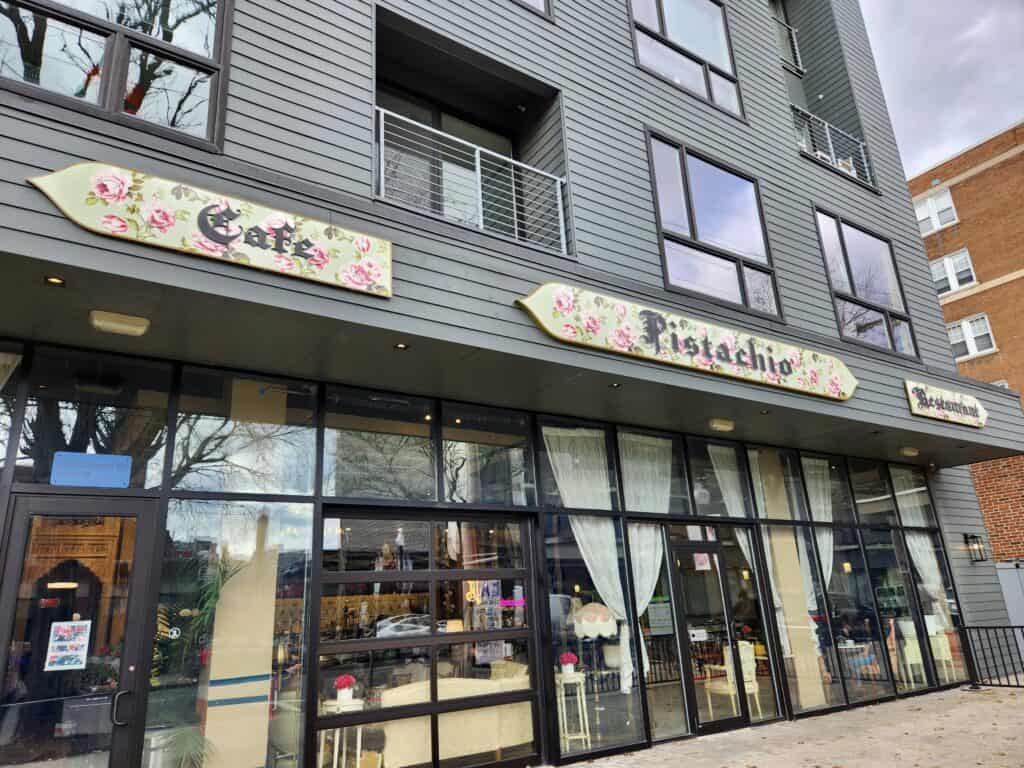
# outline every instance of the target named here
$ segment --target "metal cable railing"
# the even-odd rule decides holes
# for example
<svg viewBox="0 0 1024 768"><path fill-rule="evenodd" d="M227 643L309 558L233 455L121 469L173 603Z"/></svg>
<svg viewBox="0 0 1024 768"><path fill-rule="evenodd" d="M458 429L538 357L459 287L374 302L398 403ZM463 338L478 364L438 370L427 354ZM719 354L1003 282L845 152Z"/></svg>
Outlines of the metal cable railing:
<svg viewBox="0 0 1024 768"><path fill-rule="evenodd" d="M781 57L785 62L802 71L803 68L796 29L775 16L776 30Z"/></svg>
<svg viewBox="0 0 1024 768"><path fill-rule="evenodd" d="M796 105L791 105L798 147L803 151L853 177L870 184L874 184L873 174L865 142Z"/></svg>
<svg viewBox="0 0 1024 768"><path fill-rule="evenodd" d="M561 253L566 253L566 236L563 197L563 179L387 110L377 107L378 175L377 193L381 198L493 234Z"/></svg>

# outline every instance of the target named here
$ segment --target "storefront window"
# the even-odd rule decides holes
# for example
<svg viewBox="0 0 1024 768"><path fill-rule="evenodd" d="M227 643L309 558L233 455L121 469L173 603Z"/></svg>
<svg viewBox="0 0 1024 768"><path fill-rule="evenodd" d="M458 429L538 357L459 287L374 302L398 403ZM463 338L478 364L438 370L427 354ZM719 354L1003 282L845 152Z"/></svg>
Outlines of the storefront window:
<svg viewBox="0 0 1024 768"><path fill-rule="evenodd" d="M437 500L437 480L432 425L435 415L432 400L329 386L327 393L323 495L340 497L428 501Z"/></svg>
<svg viewBox="0 0 1024 768"><path fill-rule="evenodd" d="M889 696L894 693L878 621L874 607L872 585L858 540L857 532L853 529L818 527L816 531L819 554L831 611L832 632L850 703L873 700Z"/></svg>
<svg viewBox="0 0 1024 768"><path fill-rule="evenodd" d="M252 502L171 500L167 515L166 543L161 564L156 637L146 713L146 749L152 760L164 765L206 765L216 757L217 764L273 767L281 756L299 754L302 746L305 666L305 618L312 535L313 505Z"/></svg>
<svg viewBox="0 0 1024 768"><path fill-rule="evenodd" d="M448 521L434 524L434 540L436 564L437 569L524 568L522 533L522 526L518 523L495 521L480 522L474 521Z"/></svg>
<svg viewBox="0 0 1024 768"><path fill-rule="evenodd" d="M533 726L532 706L529 701L492 707L472 709L438 715L438 729L440 768L459 768L491 764L497 762L519 758L527 758L535 753Z"/></svg>
<svg viewBox="0 0 1024 768"><path fill-rule="evenodd" d="M29 395L20 442L20 452L25 458L19 461L14 481L54 485L105 488L155 488L161 485L165 457L168 396L171 374L170 366L131 359L65 350L39 348L33 360Z"/></svg>
<svg viewBox="0 0 1024 768"><path fill-rule="evenodd" d="M580 515L548 516L545 534L550 592L549 599L553 645L555 693L560 725L560 753L565 756L635 744L645 738L634 642L630 630L630 613L625 586L622 535L619 523L611 518Z"/></svg>
<svg viewBox="0 0 1024 768"><path fill-rule="evenodd" d="M407 638L431 634L430 589L427 583L418 581L386 582L369 582L361 583L323 584L321 594L320 637L322 642L382 638Z"/></svg>
<svg viewBox="0 0 1024 768"><path fill-rule="evenodd" d="M968 680L968 671L961 645L958 630L960 623L959 609L945 562L940 536L937 532L905 531L906 543L924 623L938 682L941 686Z"/></svg>
<svg viewBox="0 0 1024 768"><path fill-rule="evenodd" d="M513 691L527 691L531 688L529 648L528 640L487 641L457 644L438 647L438 700L448 700Z"/></svg>
<svg viewBox="0 0 1024 768"><path fill-rule="evenodd" d="M794 712L805 712L839 706L845 703L836 653L832 640L822 587L818 574L810 527L773 525L764 527L765 557L770 578L771 592L787 684Z"/></svg>
<svg viewBox="0 0 1024 768"><path fill-rule="evenodd" d="M554 425L543 425L542 430L543 439L542 456L545 502L546 506L609 511L616 507L616 483L609 461L607 435L603 429Z"/></svg>
<svg viewBox="0 0 1024 768"><path fill-rule="evenodd" d="M444 471L444 499L449 502L487 504L506 506L534 505L536 501L530 434L530 421L524 414L493 409L445 403L443 407L442 447Z"/></svg>
<svg viewBox="0 0 1024 768"><path fill-rule="evenodd" d="M689 439L688 446L694 500L698 516L748 517L750 506L749 486L738 447L695 439Z"/></svg>
<svg viewBox="0 0 1024 768"><path fill-rule="evenodd" d="M405 571L424 570L429 567L431 532L430 522L386 519L352 518L325 518L322 545L322 564L325 571L357 572L362 571Z"/></svg>
<svg viewBox="0 0 1024 768"><path fill-rule="evenodd" d="M937 527L935 512L932 505L925 472L921 468L893 465L889 465L895 490L895 494L902 524L911 527Z"/></svg>
<svg viewBox="0 0 1024 768"><path fill-rule="evenodd" d="M273 494L312 494L315 469L315 413L316 389L314 385L284 380L257 379L202 369L186 368L183 374L175 441L172 487L192 491L264 493Z"/></svg>
<svg viewBox="0 0 1024 768"><path fill-rule="evenodd" d="M897 525L896 511L885 465L880 463L850 458L848 464L859 520L864 525Z"/></svg>
<svg viewBox="0 0 1024 768"><path fill-rule="evenodd" d="M431 717L425 716L377 723L370 723L324 730L318 733L317 768L365 768L369 766L428 766L432 764L432 752Z"/></svg>
<svg viewBox="0 0 1024 768"><path fill-rule="evenodd" d="M622 475L625 508L629 512L682 515L689 514L690 507L688 490L686 484L682 439L620 430L617 437L619 458Z"/></svg>
<svg viewBox="0 0 1024 768"><path fill-rule="evenodd" d="M807 520L808 516L801 485L797 455L793 452L768 448L750 448L747 452L758 515L763 518L790 520Z"/></svg>
<svg viewBox="0 0 1024 768"><path fill-rule="evenodd" d="M318 715L334 715L344 710L347 699L344 690L352 690L352 701L359 701L362 709L371 710L430 702L430 672L431 656L429 648L406 647L320 655L318 675Z"/></svg>
<svg viewBox="0 0 1024 768"><path fill-rule="evenodd" d="M852 499L844 461L839 458L817 457L803 455L801 459L804 480L810 505L811 517L815 522L849 525L855 525L854 503Z"/></svg>
<svg viewBox="0 0 1024 768"><path fill-rule="evenodd" d="M0 471L5 466L7 453L15 410L18 373L22 358L21 350L17 347L0 344Z"/></svg>

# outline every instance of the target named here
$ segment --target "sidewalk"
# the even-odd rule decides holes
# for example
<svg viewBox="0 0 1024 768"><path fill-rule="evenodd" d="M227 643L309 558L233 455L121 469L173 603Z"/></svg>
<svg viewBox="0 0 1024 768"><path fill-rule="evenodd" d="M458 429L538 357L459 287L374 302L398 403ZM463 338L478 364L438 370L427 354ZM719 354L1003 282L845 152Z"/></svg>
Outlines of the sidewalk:
<svg viewBox="0 0 1024 768"><path fill-rule="evenodd" d="M595 768L886 768L897 766L912 768L1024 768L1024 690L986 689L978 693L955 690L871 706L836 714L745 729L661 745L650 750L589 762Z"/></svg>

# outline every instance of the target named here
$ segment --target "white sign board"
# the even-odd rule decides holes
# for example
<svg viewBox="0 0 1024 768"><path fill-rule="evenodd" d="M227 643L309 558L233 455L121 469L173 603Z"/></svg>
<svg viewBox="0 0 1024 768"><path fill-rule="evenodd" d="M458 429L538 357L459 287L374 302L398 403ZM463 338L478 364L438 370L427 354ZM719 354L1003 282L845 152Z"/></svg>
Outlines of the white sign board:
<svg viewBox="0 0 1024 768"><path fill-rule="evenodd" d="M672 635L674 631L671 602L653 602L648 605L647 613L651 636L657 636Z"/></svg>
<svg viewBox="0 0 1024 768"><path fill-rule="evenodd" d="M87 663L89 642L91 631L91 621L71 621L69 622L54 622L51 627L44 668L44 672L79 670L85 670Z"/></svg>

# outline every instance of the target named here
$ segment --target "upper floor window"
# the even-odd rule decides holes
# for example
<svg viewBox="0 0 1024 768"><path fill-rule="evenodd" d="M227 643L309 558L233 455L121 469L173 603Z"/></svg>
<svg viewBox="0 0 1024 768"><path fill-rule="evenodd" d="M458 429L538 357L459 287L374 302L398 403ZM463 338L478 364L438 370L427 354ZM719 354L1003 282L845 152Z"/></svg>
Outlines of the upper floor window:
<svg viewBox="0 0 1024 768"><path fill-rule="evenodd" d="M549 0L514 0L517 2L533 10L535 10L542 14L547 15L550 13Z"/></svg>
<svg viewBox="0 0 1024 768"><path fill-rule="evenodd" d="M952 198L950 190L947 189L921 200L914 205L921 234L926 235L938 229L957 223L958 217Z"/></svg>
<svg viewBox="0 0 1024 768"><path fill-rule="evenodd" d="M1010 385L1008 381L1003 379L991 382L993 386L996 386L1002 388L1009 389Z"/></svg>
<svg viewBox="0 0 1024 768"><path fill-rule="evenodd" d="M761 313L778 316L778 303L756 181L668 141L652 136L650 147L660 225L664 247L665 271L669 285L742 305Z"/></svg>
<svg viewBox="0 0 1024 768"><path fill-rule="evenodd" d="M828 276L833 293L840 332L845 338L908 355L915 355L916 351L911 324L903 296L890 243L829 214L817 211L817 220Z"/></svg>
<svg viewBox="0 0 1024 768"><path fill-rule="evenodd" d="M954 356L959 360L967 359L996 351L996 347L990 324L987 315L982 314L947 325L947 332Z"/></svg>
<svg viewBox="0 0 1024 768"><path fill-rule="evenodd" d="M8 81L8 87L39 89L49 97L107 114L119 120L179 136L183 134L205 142L214 140L214 117L221 74L221 46L218 21L228 0L149 0L127 3L122 0L73 0L43 4L34 0L0 3L0 76Z"/></svg>
<svg viewBox="0 0 1024 768"><path fill-rule="evenodd" d="M969 252L965 249L951 255L932 261L930 265L932 278L939 296L972 285L977 282Z"/></svg>
<svg viewBox="0 0 1024 768"><path fill-rule="evenodd" d="M716 0L632 0L637 59L640 66L684 89L736 115L743 114L727 26L724 5Z"/></svg>

